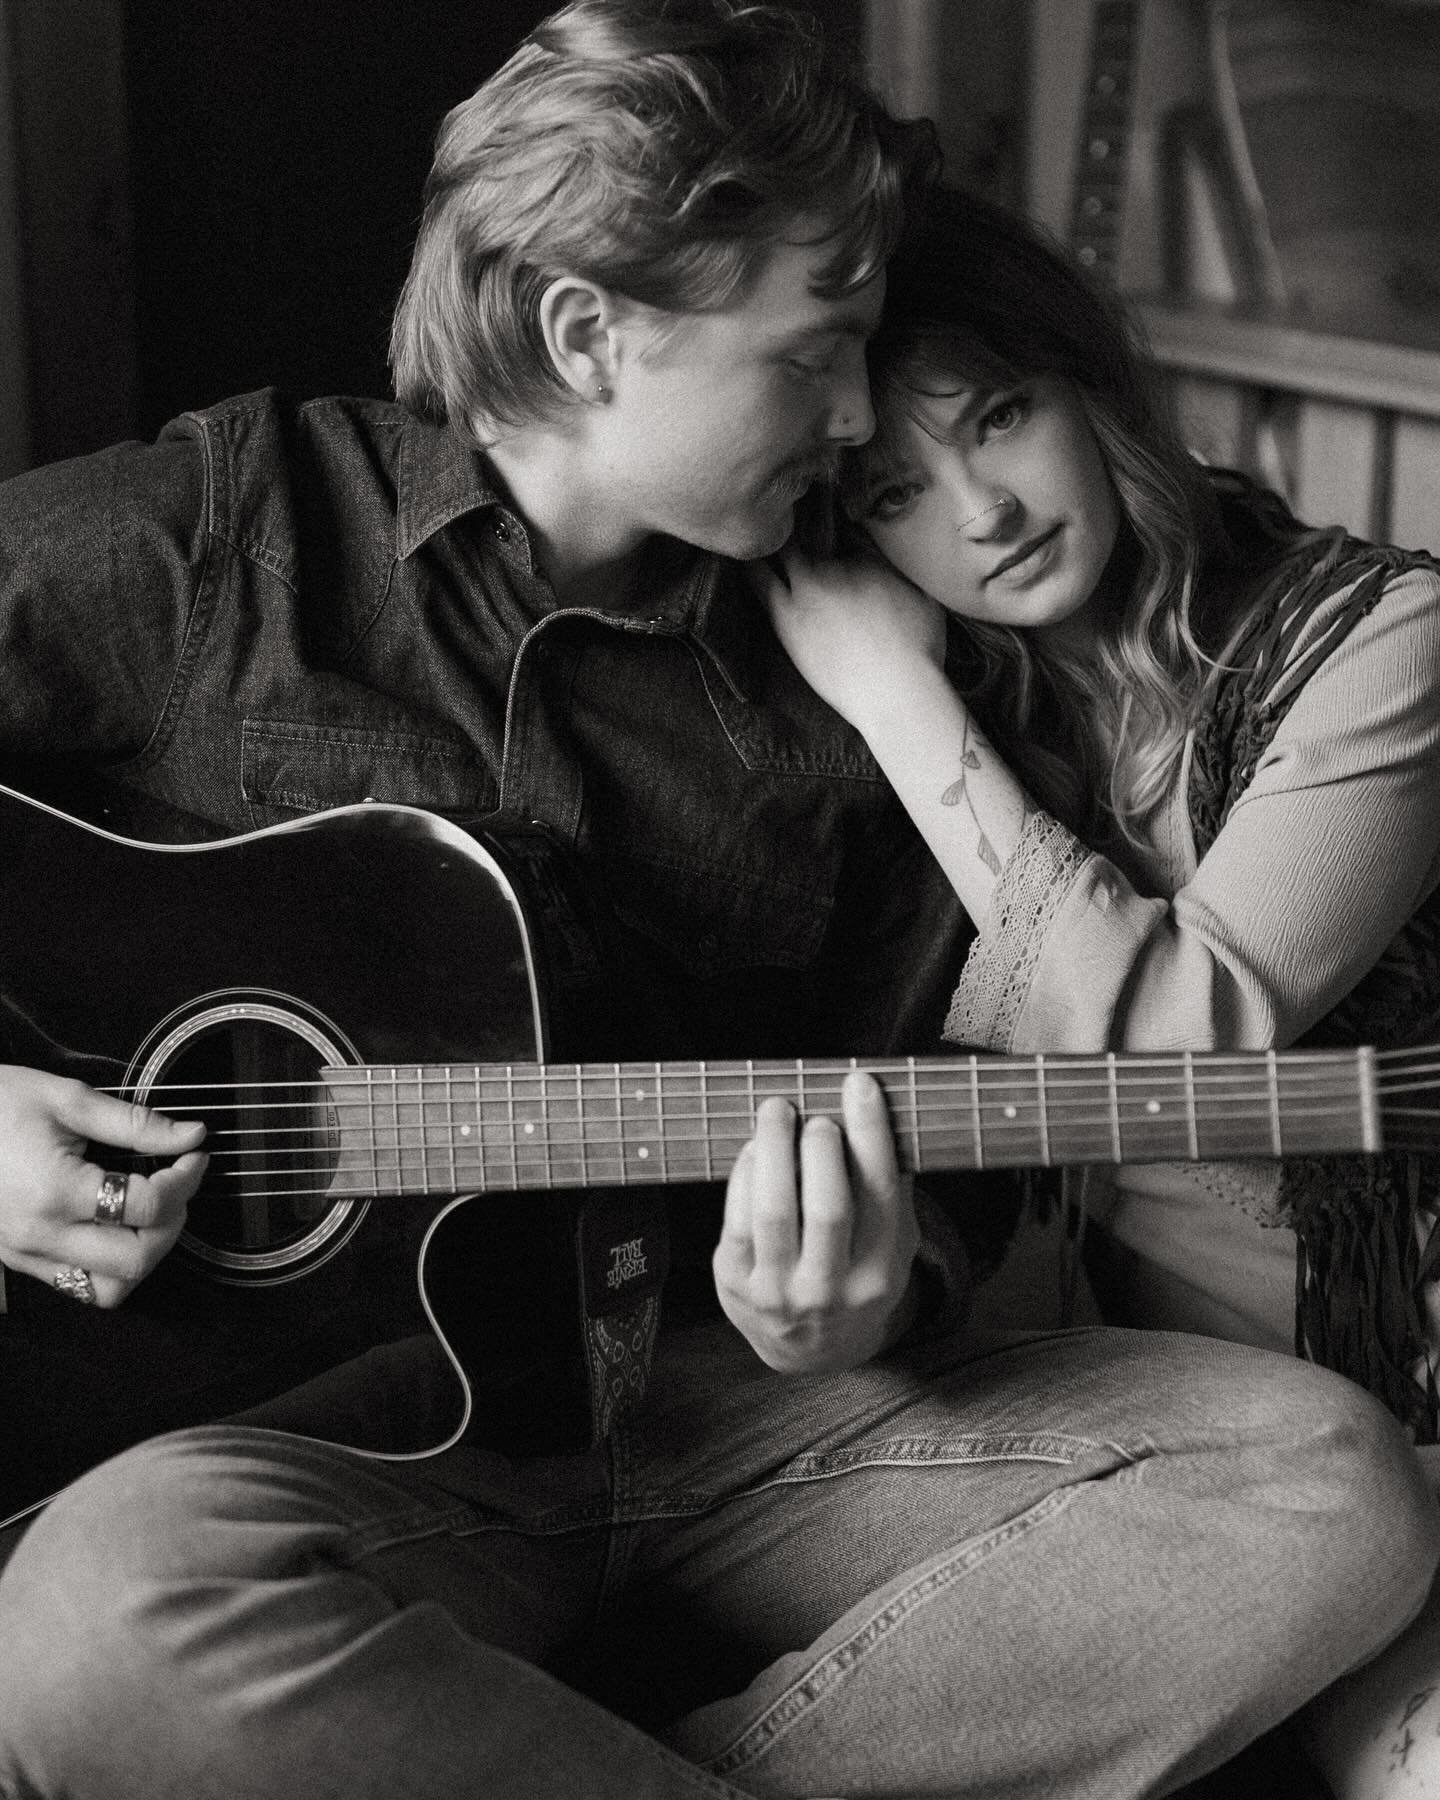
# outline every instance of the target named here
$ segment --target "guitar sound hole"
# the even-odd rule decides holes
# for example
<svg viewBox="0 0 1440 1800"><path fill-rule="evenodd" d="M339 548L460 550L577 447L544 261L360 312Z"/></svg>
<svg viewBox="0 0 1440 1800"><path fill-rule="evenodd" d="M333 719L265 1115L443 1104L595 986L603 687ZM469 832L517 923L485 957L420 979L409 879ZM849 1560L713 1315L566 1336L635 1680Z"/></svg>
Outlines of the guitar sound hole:
<svg viewBox="0 0 1440 1800"><path fill-rule="evenodd" d="M200 1191L191 1203L182 1249L223 1278L284 1280L339 1244L330 1242L352 1203L333 1201L328 1192L338 1158L338 1123L318 1071L331 1057L321 1053L307 1037L270 1018L220 1018L192 1033L175 1050L147 1097L150 1104L174 1116L204 1119L210 1164Z"/></svg>

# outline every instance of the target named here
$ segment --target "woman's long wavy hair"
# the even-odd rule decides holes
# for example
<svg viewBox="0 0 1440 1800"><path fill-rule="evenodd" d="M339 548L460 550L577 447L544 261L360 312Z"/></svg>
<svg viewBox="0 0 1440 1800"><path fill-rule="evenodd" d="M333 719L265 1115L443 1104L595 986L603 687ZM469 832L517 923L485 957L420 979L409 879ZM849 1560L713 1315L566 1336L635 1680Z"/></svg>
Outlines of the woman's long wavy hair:
<svg viewBox="0 0 1440 1800"><path fill-rule="evenodd" d="M955 674L988 730L1042 803L1076 829L1138 841L1142 824L1165 795L1220 642L1234 618L1203 616L1217 608L1218 579L1232 560L1214 484L1177 435L1153 361L1122 302L1094 282L1037 228L980 198L942 187L913 221L889 269L885 320L869 354L880 430L842 477L841 498L870 486L891 457L896 427L915 417L918 399L972 387L996 392L1042 375L1062 376L1073 384L1102 453L1119 505L1121 528L1097 598L1098 645L1082 657L1036 634L984 622L964 621L965 655Z"/></svg>

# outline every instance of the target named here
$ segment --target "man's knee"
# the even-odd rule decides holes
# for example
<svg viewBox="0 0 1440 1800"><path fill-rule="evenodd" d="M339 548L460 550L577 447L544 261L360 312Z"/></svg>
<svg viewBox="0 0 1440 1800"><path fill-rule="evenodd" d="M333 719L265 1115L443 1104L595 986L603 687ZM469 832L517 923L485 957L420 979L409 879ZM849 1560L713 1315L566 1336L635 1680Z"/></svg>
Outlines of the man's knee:
<svg viewBox="0 0 1440 1800"><path fill-rule="evenodd" d="M0 1781L40 1781L62 1742L84 1743L92 1730L108 1734L147 1683L145 1633L133 1630L134 1616L186 1560L186 1546L204 1539L203 1517L220 1496L206 1488L203 1469L182 1434L131 1450L93 1471L55 1499L27 1530L0 1577Z"/></svg>

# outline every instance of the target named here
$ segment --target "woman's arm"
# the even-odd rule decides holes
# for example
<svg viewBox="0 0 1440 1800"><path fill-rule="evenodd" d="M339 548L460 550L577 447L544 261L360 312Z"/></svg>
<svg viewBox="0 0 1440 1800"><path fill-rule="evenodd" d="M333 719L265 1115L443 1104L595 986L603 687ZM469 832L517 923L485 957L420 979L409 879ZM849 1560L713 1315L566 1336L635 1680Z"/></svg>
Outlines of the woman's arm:
<svg viewBox="0 0 1440 1800"><path fill-rule="evenodd" d="M1263 1047L1288 1044L1332 1006L1370 969L1440 876L1440 579L1419 570L1399 578L1312 677L1290 710L1213 847L1171 899L1142 894L1122 871L1042 812L1025 812L1023 794L1011 777L1008 800L999 762L970 739L981 767L962 766L978 801L951 828L960 852L934 829L935 791L966 746L964 709L948 724L931 693L938 661L919 630L903 639L892 594L862 640L852 618L835 635L846 651L821 648L819 585L775 610L788 649L799 617L808 624L802 674L822 659L837 703L871 744L956 884L967 881L979 933L961 979L947 1030L960 1041L999 1051ZM981 829L1001 865L987 887L976 869ZM1158 826L1186 834L1170 858L1182 861L1189 831L1180 804ZM891 771L902 740L911 744L913 766ZM866 578L865 601L881 592Z"/></svg>
<svg viewBox="0 0 1440 1800"><path fill-rule="evenodd" d="M985 917L1000 871L1016 850L1032 805L1023 788L978 729L971 712L944 671L945 616L941 608L886 565L877 561L815 564L794 553L786 553L787 584L765 565L756 565L755 578L782 644L812 687L859 731L973 920Z"/></svg>

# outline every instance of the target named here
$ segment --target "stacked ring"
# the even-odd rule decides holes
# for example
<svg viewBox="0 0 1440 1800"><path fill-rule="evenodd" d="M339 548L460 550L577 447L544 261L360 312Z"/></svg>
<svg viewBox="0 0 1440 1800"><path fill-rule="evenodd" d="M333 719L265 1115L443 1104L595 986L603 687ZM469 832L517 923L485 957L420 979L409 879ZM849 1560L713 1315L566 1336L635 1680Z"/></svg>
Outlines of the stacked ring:
<svg viewBox="0 0 1440 1800"><path fill-rule="evenodd" d="M84 1304L93 1305L96 1301L96 1295L90 1273L82 1267L74 1266L60 1269L54 1277L54 1285L58 1291Z"/></svg>
<svg viewBox="0 0 1440 1800"><path fill-rule="evenodd" d="M105 1172L98 1192L94 1215L94 1222L101 1225L123 1224L127 1197L129 1176L125 1173Z"/></svg>

